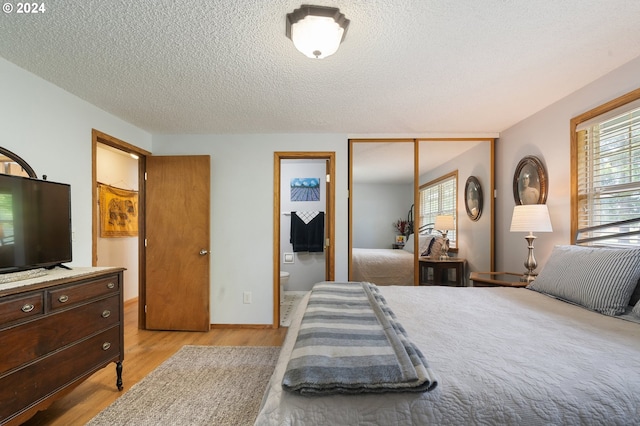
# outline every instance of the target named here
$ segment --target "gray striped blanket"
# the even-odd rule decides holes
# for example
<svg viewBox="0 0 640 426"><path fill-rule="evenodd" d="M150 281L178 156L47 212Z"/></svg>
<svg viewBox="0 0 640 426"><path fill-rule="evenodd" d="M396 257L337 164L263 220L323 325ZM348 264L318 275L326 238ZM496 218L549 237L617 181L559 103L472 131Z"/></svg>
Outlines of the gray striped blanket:
<svg viewBox="0 0 640 426"><path fill-rule="evenodd" d="M437 382L423 355L415 345L410 342L404 328L399 324L375 285L368 283L346 283L324 282L316 284L312 290L292 354L283 378L282 387L288 391L308 395L347 394L395 392L422 392L432 390L437 386Z"/></svg>

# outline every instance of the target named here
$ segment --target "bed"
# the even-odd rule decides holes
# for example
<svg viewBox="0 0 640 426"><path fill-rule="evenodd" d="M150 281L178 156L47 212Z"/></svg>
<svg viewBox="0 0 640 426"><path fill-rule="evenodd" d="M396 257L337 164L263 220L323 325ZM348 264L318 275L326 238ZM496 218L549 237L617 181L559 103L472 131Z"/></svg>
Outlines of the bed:
<svg viewBox="0 0 640 426"><path fill-rule="evenodd" d="M557 247L537 279L529 288L417 287L376 287L412 342L423 354L436 377L437 385L423 392L364 393L352 395L340 393L320 396L306 396L283 389L283 381L303 323L303 319L313 292L307 295L294 317L273 375L267 388L255 425L348 425L497 424L514 425L563 424L606 424L619 425L636 424L640 418L640 309L638 281L640 277L640 250L628 250L630 257L601 260L597 252L584 252L572 246Z"/></svg>
<svg viewBox="0 0 640 426"><path fill-rule="evenodd" d="M377 285L414 285L414 248L413 235L412 233L402 249L385 249L353 248L351 265L352 271L351 279L354 281L371 282ZM431 235L421 235L419 246L421 253L426 253L433 238L440 235L429 234Z"/></svg>

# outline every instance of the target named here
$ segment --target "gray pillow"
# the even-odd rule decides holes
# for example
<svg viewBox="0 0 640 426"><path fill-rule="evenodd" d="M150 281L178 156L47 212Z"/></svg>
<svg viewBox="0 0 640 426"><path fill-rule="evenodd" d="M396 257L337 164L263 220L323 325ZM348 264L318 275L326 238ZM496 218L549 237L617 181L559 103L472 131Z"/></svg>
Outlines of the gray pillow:
<svg viewBox="0 0 640 426"><path fill-rule="evenodd" d="M640 277L640 249L613 249L576 246L555 246L549 259L537 278L527 288L572 302L603 314L613 316L623 313L628 305L633 291Z"/></svg>
<svg viewBox="0 0 640 426"><path fill-rule="evenodd" d="M638 301L632 311L632 312L635 316L640 317L640 301Z"/></svg>

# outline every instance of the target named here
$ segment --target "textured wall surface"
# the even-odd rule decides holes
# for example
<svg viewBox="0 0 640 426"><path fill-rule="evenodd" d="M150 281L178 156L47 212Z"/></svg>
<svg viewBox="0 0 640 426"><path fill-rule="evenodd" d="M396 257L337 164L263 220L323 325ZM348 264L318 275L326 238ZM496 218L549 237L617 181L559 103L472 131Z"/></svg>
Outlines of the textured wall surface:
<svg viewBox="0 0 640 426"><path fill-rule="evenodd" d="M300 0L218 0L214 1L132 0L58 0L44 3L47 9L39 14L0 13L0 56L152 134L259 133L301 133L499 132L640 55L640 32L637 25L640 3L636 0L545 0L518 2L465 0L453 2L414 0L352 0L341 2L318 1L314 4L336 6L352 21L339 52L323 60L307 59L285 35L286 14L301 6Z"/></svg>

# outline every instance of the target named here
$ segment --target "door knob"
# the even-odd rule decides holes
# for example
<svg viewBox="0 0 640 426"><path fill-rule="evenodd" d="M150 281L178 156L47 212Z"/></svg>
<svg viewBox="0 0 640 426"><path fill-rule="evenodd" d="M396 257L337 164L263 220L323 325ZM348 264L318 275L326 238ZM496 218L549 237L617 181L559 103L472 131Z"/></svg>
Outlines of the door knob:
<svg viewBox="0 0 640 426"><path fill-rule="evenodd" d="M201 249L199 253L201 255L205 255L209 253L208 250L204 249Z"/></svg>

